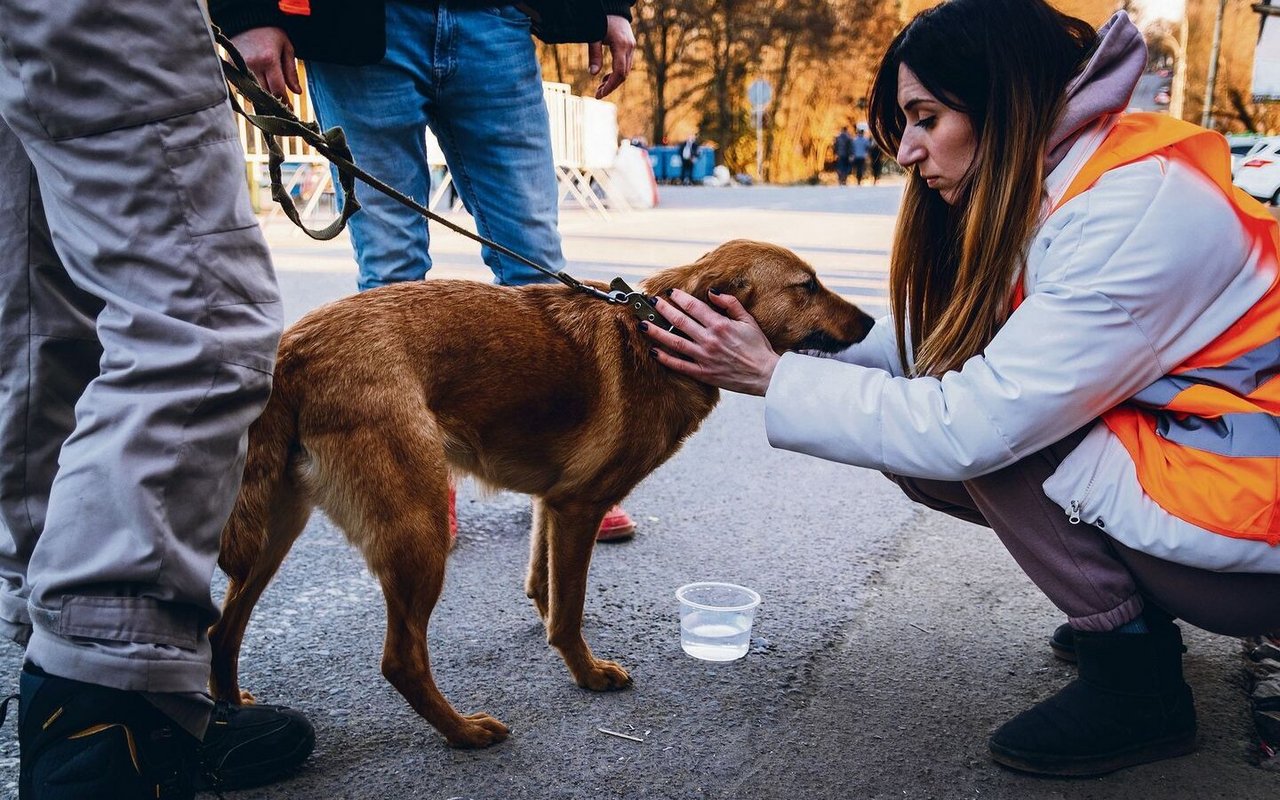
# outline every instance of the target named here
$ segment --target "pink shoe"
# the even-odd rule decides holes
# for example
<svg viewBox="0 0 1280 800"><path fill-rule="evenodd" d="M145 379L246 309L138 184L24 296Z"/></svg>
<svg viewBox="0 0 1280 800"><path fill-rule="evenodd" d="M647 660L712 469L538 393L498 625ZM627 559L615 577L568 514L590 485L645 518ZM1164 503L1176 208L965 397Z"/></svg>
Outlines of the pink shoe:
<svg viewBox="0 0 1280 800"><path fill-rule="evenodd" d="M633 520L621 506L615 505L607 512L602 521L596 538L597 542L614 542L625 541L633 538L636 526Z"/></svg>

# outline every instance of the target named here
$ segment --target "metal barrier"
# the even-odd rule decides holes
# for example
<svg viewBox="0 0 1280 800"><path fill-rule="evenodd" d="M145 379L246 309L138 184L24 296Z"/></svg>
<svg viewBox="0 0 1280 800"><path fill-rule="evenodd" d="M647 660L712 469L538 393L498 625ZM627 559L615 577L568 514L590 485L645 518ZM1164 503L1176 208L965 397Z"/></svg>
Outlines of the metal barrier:
<svg viewBox="0 0 1280 800"><path fill-rule="evenodd" d="M548 109L553 157L558 183L558 201L570 199L582 207L607 218L609 209L630 209L621 192L615 190L610 172L617 147L616 107L613 103L572 95L568 84L543 82L544 96ZM285 190L297 193L301 215L308 219L319 215L324 199L333 197L332 176L326 160L299 139L287 138L280 141L286 156L285 170L291 169ZM431 192L427 204L433 211L458 210L463 206L453 184L443 152L429 128L426 132L427 160L432 173ZM240 135L255 208L261 208L262 176L268 156L262 133L237 114L236 122ZM292 98L292 109L299 119L310 121L314 116L306 86L305 66L299 61L299 75L304 90ZM273 204L269 217L281 212ZM332 213L332 205L323 214ZM390 180L395 176L379 176Z"/></svg>

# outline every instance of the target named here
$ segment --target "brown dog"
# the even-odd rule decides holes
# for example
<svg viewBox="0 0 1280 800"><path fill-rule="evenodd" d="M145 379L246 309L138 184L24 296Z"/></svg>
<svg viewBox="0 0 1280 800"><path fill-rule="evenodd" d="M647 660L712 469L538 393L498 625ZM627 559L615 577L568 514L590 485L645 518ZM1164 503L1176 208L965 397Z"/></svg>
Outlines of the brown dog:
<svg viewBox="0 0 1280 800"><path fill-rule="evenodd" d="M286 331L280 345L273 395L251 430L243 486L223 535L220 564L230 579L222 618L212 630L214 696L239 702L238 654L251 611L317 505L324 510L361 552L384 591L389 616L381 670L390 683L455 747L484 747L506 738L508 728L488 714L459 715L432 680L425 632L443 582L450 541L447 524L449 473L470 474L484 484L534 495L533 539L526 588L577 685L598 691L622 688L631 680L621 665L594 657L581 632L587 576L596 530L605 512L678 449L718 402L718 390L668 371L648 355L650 345L626 307L610 305L554 284L510 288L456 280L433 280L389 286L343 299L313 311ZM676 287L703 298L712 286L736 296L759 323L776 350L807 349L834 351L864 338L873 320L819 284L811 267L782 247L736 239L688 265L656 273L642 284L650 296Z"/></svg>

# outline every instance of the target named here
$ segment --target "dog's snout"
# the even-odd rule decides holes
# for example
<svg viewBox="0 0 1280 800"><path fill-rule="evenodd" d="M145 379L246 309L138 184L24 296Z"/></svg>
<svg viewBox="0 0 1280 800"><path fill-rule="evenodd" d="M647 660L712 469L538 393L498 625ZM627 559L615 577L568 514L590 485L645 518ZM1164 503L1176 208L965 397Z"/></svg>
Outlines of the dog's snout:
<svg viewBox="0 0 1280 800"><path fill-rule="evenodd" d="M859 342L866 338L870 333L876 322L875 318L858 308L858 332L855 342Z"/></svg>
<svg viewBox="0 0 1280 800"><path fill-rule="evenodd" d="M843 307L843 312L830 321L836 324L822 326L808 333L796 349L830 353L841 351L863 340L868 335L875 323L875 319L857 307L841 299L840 303Z"/></svg>

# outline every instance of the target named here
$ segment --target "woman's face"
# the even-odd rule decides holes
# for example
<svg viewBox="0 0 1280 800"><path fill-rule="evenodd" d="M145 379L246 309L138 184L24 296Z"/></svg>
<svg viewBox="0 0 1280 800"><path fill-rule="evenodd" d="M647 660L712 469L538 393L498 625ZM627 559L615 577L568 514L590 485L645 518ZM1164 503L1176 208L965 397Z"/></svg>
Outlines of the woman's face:
<svg viewBox="0 0 1280 800"><path fill-rule="evenodd" d="M904 63L899 66L897 100L906 117L906 123L897 157L898 162L904 167L914 166L930 188L937 190L945 202L952 205L958 196L961 183L974 158L977 143L972 123L967 115L942 103L924 87L915 74Z"/></svg>

